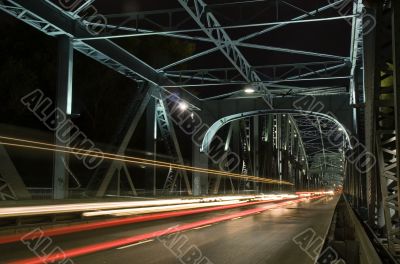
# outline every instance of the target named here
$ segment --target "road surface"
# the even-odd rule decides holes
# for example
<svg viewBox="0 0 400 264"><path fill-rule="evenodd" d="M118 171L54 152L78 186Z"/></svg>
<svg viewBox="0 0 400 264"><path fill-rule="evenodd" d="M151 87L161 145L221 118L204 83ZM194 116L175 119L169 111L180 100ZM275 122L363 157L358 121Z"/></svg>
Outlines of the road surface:
<svg viewBox="0 0 400 264"><path fill-rule="evenodd" d="M4 263L19 260L23 263L35 263L27 261L37 255L42 256L48 254L53 250L61 250L67 253L68 258L57 263L116 263L120 264L131 263L149 264L170 263L206 263L225 264L240 263L303 264L314 263L315 259L304 251L292 239L308 230L315 232L315 238L324 237L329 228L335 206L339 197L335 196L280 207L243 217L201 226L177 233L140 241L135 243L119 246L106 250L96 250L96 245L107 242L120 240L126 238L150 233L159 230L165 230L178 227L187 224L245 211L254 208L259 208L264 205L259 205L230 210L220 211L127 225L63 235L50 238L41 243L32 240L0 245L0 262ZM89 253L75 257L68 254L72 249L89 249L94 250Z"/></svg>

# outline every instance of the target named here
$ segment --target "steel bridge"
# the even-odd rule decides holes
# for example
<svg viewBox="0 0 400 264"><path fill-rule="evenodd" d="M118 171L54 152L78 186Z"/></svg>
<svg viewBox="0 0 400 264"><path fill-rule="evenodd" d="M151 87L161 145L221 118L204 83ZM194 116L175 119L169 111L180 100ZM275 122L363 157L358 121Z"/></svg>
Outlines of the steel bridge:
<svg viewBox="0 0 400 264"><path fill-rule="evenodd" d="M59 112L53 116L52 127L64 127L61 139L56 129L50 130L52 142L10 136L3 131L0 135L0 198L6 206L0 213L6 231L62 221L75 221L87 217L122 216L153 213L155 219L164 219L160 212L186 210L196 210L205 203L220 203L213 206L236 206L244 201L257 204L268 199L263 195L278 195L283 206L292 206L301 211L294 213L284 212L279 216L263 216L277 231L286 214L303 220L294 222L298 227L273 235L268 243L255 239L255 243L269 248L282 237L295 243L264 253L256 246L229 262L240 263L314 263L328 259L324 249L332 249L336 258L329 259L330 263L400 263L400 195L399 188L400 166L397 156L400 118L397 98L399 68L400 2L393 0L382 1L342 0L313 2L248 0L240 1L171 0L149 5L153 8L146 11L110 13L94 0L61 1L51 0L0 0L0 8L4 14L26 24L52 38L58 43L57 81L55 106ZM75 88L73 82L76 51L134 82L135 98L131 103L124 123L110 145L97 147L85 145L87 139L77 142L72 127L75 112ZM12 156L14 148L52 152L52 185L43 196L66 203L67 209L56 208L36 200L39 196L26 182ZM190 262L183 253L178 257L163 260L151 255L156 246L122 256L124 262L136 257L148 263L210 263L227 263L217 252L234 252L241 249L236 245L217 249L216 243L229 244L229 233L225 239L222 231L213 227L217 238L211 239L212 231L201 231L201 236L207 237L204 243L194 234L188 235L200 252L197 260ZM99 243L97 250L86 247L74 250L73 244L54 239L75 262L82 263L105 258L112 262L118 261L118 254L89 255L94 252L145 242L170 232L166 231L154 237L130 233L123 227L114 228L121 237L130 236L129 242L114 241L114 246ZM175 45L190 46L190 53L175 60L169 58L168 49L147 50L161 57L152 62L143 60L128 47L125 41L140 39L143 46L152 39L173 39ZM90 171L86 185L70 169L74 155L101 160L96 169ZM296 238L302 228L307 230L307 223L315 229L313 237L321 237L324 242L316 251L318 256L313 258ZM247 216L236 211L232 216L222 216L220 212L210 213L210 222L186 216L176 223L183 229L193 221L193 228L202 228L216 222ZM146 157L132 157L128 152L136 131L145 128ZM42 106L44 95L39 91L33 91L22 100L33 113ZM250 241L258 232L247 217L243 224L250 227L244 231L237 227L228 227L243 240ZM160 204L106 204L105 199L110 196L147 202L156 197ZM143 187L132 172L131 166L143 166L146 179ZM102 203L84 204L79 208L66 202L73 198L94 199ZM0 248L6 247L18 240L9 235L0 238ZM169 225L158 223L137 228L155 231ZM196 206L189 207L174 200L183 196ZM50 237L78 232L50 230ZM24 263L35 263L28 253L21 253ZM57 254L49 253L45 256L53 261L63 260ZM338 195L321 198L331 192L344 192L339 201ZM4 255L6 262L16 258L12 251ZM98 229L85 226L79 222L75 230ZM256 214L275 207L268 208L255 206ZM96 234L93 230L87 241L91 243ZM28 208L13 211L15 204ZM310 205L303 205L303 199L310 199ZM261 226L259 232L273 232ZM168 158L159 160L158 151ZM307 212L307 208L317 208L315 212ZM124 221L142 221L126 217ZM113 234L104 232L105 240ZM159 209L164 204L172 209ZM27 250L16 248L15 253ZM322 206L317 199L325 199Z"/></svg>

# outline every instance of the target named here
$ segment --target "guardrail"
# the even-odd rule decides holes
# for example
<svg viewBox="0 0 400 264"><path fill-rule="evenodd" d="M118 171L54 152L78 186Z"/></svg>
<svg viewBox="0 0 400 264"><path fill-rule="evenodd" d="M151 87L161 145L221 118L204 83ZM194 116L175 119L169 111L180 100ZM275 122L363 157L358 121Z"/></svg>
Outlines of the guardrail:
<svg viewBox="0 0 400 264"><path fill-rule="evenodd" d="M382 264L382 261L362 224L352 209L345 196L343 194L336 208L330 231L326 239L325 248L330 247L338 254L338 256L344 260L346 264Z"/></svg>

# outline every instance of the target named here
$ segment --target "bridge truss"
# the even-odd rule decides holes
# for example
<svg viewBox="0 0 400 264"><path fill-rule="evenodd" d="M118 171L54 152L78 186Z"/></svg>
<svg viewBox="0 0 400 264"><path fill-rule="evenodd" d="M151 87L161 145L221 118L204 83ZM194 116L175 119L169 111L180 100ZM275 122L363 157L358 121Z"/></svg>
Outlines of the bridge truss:
<svg viewBox="0 0 400 264"><path fill-rule="evenodd" d="M46 34L64 41L66 47L72 48L70 52L77 51L129 78L156 87L148 93L156 102L156 116L163 138L168 138L170 152L176 162L183 163L175 133L166 126L168 109L162 104L163 96L178 94L181 100L189 105L189 110L198 113L204 120L211 111L207 102L215 100L223 101L253 98L264 102L266 109L275 109L274 98L322 95L326 96L349 95L353 101L357 89L355 80L363 47L360 26L360 18L363 7L361 0L350 5L350 11L343 14L343 7L348 6L343 0L317 5L298 6L288 1L249 1L214 3L201 0L187 1L183 0L171 1L173 8L139 12L112 14L100 13L88 15L86 11L97 4L93 0L71 2L69 6L62 6L58 1L50 0L31 1L13 0L0 0L0 9ZM251 118L232 130L230 148L240 150L242 163L241 173L264 176L273 175L280 179L286 178L297 183L300 178L292 179L290 174L302 175L305 180L304 186L308 186L313 174L315 188L339 182L343 174L343 154L347 145L338 147L328 143L326 133L337 126L317 117L276 114L259 120ZM281 47L273 44L274 33L283 31L290 36L298 26L311 31L314 25L331 25L338 23L347 24L351 44L346 53L336 55L334 50L320 49L317 42L310 46L313 50L307 50L297 47L291 43L290 47ZM173 38L195 44L195 51L190 56L162 65L151 65L141 60L120 44L122 39L150 37L154 36ZM170 171L164 185L165 192L173 192L176 186L177 177L183 177L187 186L186 191L191 192L188 177L182 172ZM72 77L68 64L58 68L66 80L58 89L72 93L73 87L69 84ZM122 167L115 163L99 184L99 196L104 195L115 170ZM274 155L267 157L256 156L247 149L251 145L251 149L272 149ZM120 154L124 152L135 127L134 125L121 141ZM206 189L218 192L220 179L214 180ZM277 169L270 170L259 165L266 162L274 163ZM140 116L147 104L138 103L136 115ZM259 147L264 137L270 139L271 145ZM71 108L72 100L66 100L65 111ZM194 194L199 193L198 187L192 186ZM219 118L209 120L210 125ZM60 170L54 173L64 175ZM135 193L133 183L130 188ZM230 189L240 189L239 185ZM133 125L138 119L133 118ZM199 181L192 180L193 185ZM207 161L204 166L209 166Z"/></svg>

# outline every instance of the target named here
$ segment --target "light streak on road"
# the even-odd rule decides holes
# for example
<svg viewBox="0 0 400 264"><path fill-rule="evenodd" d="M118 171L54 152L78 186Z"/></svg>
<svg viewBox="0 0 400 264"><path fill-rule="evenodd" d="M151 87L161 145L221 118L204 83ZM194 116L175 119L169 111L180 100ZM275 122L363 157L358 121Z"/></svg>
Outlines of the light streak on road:
<svg viewBox="0 0 400 264"><path fill-rule="evenodd" d="M57 236L61 235L74 233L78 232L118 226L136 223L152 221L196 214L239 208L255 205L271 203L278 201L274 199L270 199L268 200L250 201L246 203L239 203L228 205L210 207L168 212L150 214L132 217L93 222L91 223L78 224L70 226L45 229L40 232L20 233L22 234L9 235L0 237L0 244L5 244L19 241L23 237L26 239L33 239L39 236L43 235L47 237ZM289 198L282 198L281 201L292 200Z"/></svg>
<svg viewBox="0 0 400 264"><path fill-rule="evenodd" d="M143 234L137 235L130 237L109 241L71 249L64 251L64 254L51 254L40 258L36 257L9 262L9 264L42 264L44 259L48 263L54 262L68 258L72 258L114 248L122 247L128 245L170 234L189 230L208 225L233 219L235 218L248 216L276 208L282 207L299 203L305 201L320 198L323 196L315 196L310 198L301 198L294 200L268 205L258 208L250 209L243 211L224 215L181 225L173 228L165 229Z"/></svg>
<svg viewBox="0 0 400 264"><path fill-rule="evenodd" d="M77 203L57 205L47 205L25 206L6 207L0 208L0 218L9 217L30 216L37 215L62 213L81 212L85 212L97 210L119 209L126 208L146 207L153 206L188 204L212 202L236 200L252 200L263 196L241 196L229 196L225 197L221 196L198 198L174 199L160 199L148 201L149 200L140 201L109 202L85 203Z"/></svg>
<svg viewBox="0 0 400 264"><path fill-rule="evenodd" d="M92 212L86 212L82 214L85 217L89 217L107 215L119 216L123 216L139 214L143 214L163 212L170 211L190 209L199 208L228 205L232 204L245 203L246 201L233 200L233 201L216 202L204 203L194 204L182 205L160 206L145 208L124 209L114 210L108 210Z"/></svg>

